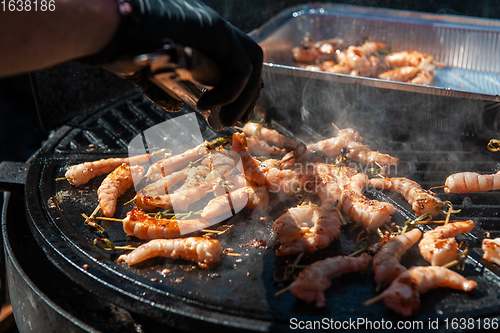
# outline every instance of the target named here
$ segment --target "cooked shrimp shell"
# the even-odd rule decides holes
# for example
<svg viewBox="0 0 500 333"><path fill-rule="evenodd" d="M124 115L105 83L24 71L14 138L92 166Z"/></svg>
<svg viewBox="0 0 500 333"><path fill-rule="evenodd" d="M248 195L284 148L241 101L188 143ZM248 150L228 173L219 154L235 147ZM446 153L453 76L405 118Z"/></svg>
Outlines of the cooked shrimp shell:
<svg viewBox="0 0 500 333"><path fill-rule="evenodd" d="M446 179L444 191L447 193L465 193L485 191L500 190L500 171L495 174L488 175L484 175L473 172L467 172L452 174Z"/></svg>
<svg viewBox="0 0 500 333"><path fill-rule="evenodd" d="M134 179L139 179L144 172L144 168L142 166L138 165L131 167L127 164L124 163L118 167L104 179L97 191L99 204L101 210L106 217L111 217L114 215L118 198L122 195L133 185Z"/></svg>
<svg viewBox="0 0 500 333"><path fill-rule="evenodd" d="M140 155L129 158L117 158L103 159L91 162L87 162L72 166L66 171L65 176L71 184L77 187L86 183L93 178L111 172L124 163L132 166L146 162L151 158L151 154L143 154L145 155Z"/></svg>
<svg viewBox="0 0 500 333"><path fill-rule="evenodd" d="M315 302L316 307L324 307L326 299L324 291L330 287L332 279L340 276L349 272L366 271L372 257L364 253L358 257L345 257L341 256L329 258L314 263L304 269L290 286L290 290L293 295L309 303Z"/></svg>
<svg viewBox="0 0 500 333"><path fill-rule="evenodd" d="M373 270L376 282L382 287L386 287L402 273L406 268L400 263L401 257L408 249L418 242L421 236L421 231L417 229L413 229L413 230L391 238L382 246L373 259Z"/></svg>
<svg viewBox="0 0 500 333"><path fill-rule="evenodd" d="M458 255L458 245L454 237L462 233L471 231L474 227L474 221L458 221L460 222L449 223L445 225L439 226L432 230L425 232L418 246L423 257L434 266L442 266L456 259Z"/></svg>
<svg viewBox="0 0 500 333"><path fill-rule="evenodd" d="M165 239L177 237L182 235L200 230L210 226L210 222L203 218L198 218L187 220L176 220L152 217L139 208L134 208L133 210L127 213L127 217L123 221L123 229L127 234L144 240L153 239Z"/></svg>
<svg viewBox="0 0 500 333"><path fill-rule="evenodd" d="M500 265L500 238L495 238L497 239L483 239L482 244L482 250L484 251L483 258L498 265Z"/></svg>
<svg viewBox="0 0 500 333"><path fill-rule="evenodd" d="M310 204L291 208L284 214L274 222L273 231L275 239L282 244L276 251L276 256L281 256L300 253L305 251L308 252L313 252L326 247L340 234L340 219L338 210L334 209L324 209Z"/></svg>
<svg viewBox="0 0 500 333"><path fill-rule="evenodd" d="M220 261L223 250L218 240L201 237L190 237L188 238L166 239L155 239L143 244L128 254L121 255L118 259L118 262L125 262L129 265L133 265L154 257L165 257L175 259L182 259L195 262L202 268L209 268L216 265Z"/></svg>
<svg viewBox="0 0 500 333"><path fill-rule="evenodd" d="M447 268L435 266L416 266L402 273L382 294L384 297L384 303L390 308L396 312L404 316L416 315L420 308L420 294L432 289L439 287L446 287L467 292L471 291L476 288L477 284L475 281L469 280L457 273Z"/></svg>
<svg viewBox="0 0 500 333"><path fill-rule="evenodd" d="M423 190L418 183L409 179L400 177L401 178L374 178L369 180L369 184L380 189L385 189L397 192L404 196L411 206L417 217L427 213L433 216L439 215L442 211L442 202L436 194L428 190Z"/></svg>

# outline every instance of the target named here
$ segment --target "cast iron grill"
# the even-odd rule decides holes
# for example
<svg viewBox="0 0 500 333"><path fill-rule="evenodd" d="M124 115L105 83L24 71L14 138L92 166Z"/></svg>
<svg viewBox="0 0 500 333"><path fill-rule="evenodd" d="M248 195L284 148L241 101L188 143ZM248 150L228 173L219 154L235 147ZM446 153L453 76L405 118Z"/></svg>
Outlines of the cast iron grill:
<svg viewBox="0 0 500 333"><path fill-rule="evenodd" d="M286 265L288 258L276 258L272 249L256 249L238 246L256 238L271 241L272 221L297 201L292 198L277 197L268 222L261 221L249 211L243 211L224 223L236 225L230 234L220 239L223 244L243 254L241 261L226 258L212 271L205 271L188 264L162 258L152 259L132 267L115 263L119 254L101 250L92 243L95 238L104 236L92 228L84 225L81 213L91 214L97 204L96 191L104 175L78 188L53 180L63 175L67 166L106 157L126 156L128 142L149 127L187 112L172 114L160 110L135 91L102 106L101 110L83 120L79 119L55 133L56 137L34 157L28 173L26 199L27 208L35 236L51 261L73 280L87 289L130 311L137 318L145 318L144 322L171 325L193 331L201 323L221 329L266 330L288 330L289 318L294 317L303 320L320 320L325 317L341 320L358 317L400 319L380 303L364 308L361 303L374 295L373 274L355 274L335 280L327 293L327 306L321 310L297 300L290 293L275 297L274 293L286 285L272 281L273 270ZM361 133L372 148L397 156L403 163L390 171L392 176L404 176L417 181L425 188L442 185L449 174L461 171L496 172L500 165L500 156L485 149L491 133L475 136L441 134L432 127L435 143L426 146L414 138L430 134L422 130L416 130L411 133L391 132L391 122L386 130L376 129L370 131L369 120L360 121ZM476 231L463 236L471 251L464 274L478 282L478 289L470 294L441 289L422 297L422 310L416 319L470 316L474 317L497 316L500 312L497 296L500 292L500 270L494 265L486 263L481 259L480 241L484 238L483 231L489 231L492 237L499 235L495 224L499 222L499 192L448 195L437 190L442 200L450 200L461 213L454 215L460 219L474 219ZM281 127L278 122L274 125L283 132L311 142L335 134L329 122L336 115L317 113L324 123L300 121L294 126ZM354 240L361 229L355 225L343 229L340 239L323 251L305 256L302 263L307 264L331 255L348 254L354 251ZM414 217L408 204L397 194L368 189L368 196L394 203L399 212L392 220L399 224ZM103 222L107 237L117 245L140 244L134 237L126 237L120 225ZM402 258L405 265L427 265L414 248ZM217 136L199 116L198 120L204 139L211 140ZM121 205L133 195L130 191L120 202L116 215L123 218L128 208ZM160 272L164 268L172 269L172 275L166 276ZM82 268L85 264L89 265L88 271Z"/></svg>

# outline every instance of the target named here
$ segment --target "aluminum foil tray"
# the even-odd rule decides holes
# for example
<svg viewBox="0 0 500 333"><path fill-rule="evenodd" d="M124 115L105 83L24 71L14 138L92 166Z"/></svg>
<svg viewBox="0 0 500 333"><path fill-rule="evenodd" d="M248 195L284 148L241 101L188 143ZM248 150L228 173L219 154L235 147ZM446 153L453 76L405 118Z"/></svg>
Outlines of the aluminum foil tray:
<svg viewBox="0 0 500 333"><path fill-rule="evenodd" d="M435 81L432 87L330 73L317 73L332 80L386 88L465 98L474 98L500 102L500 20L485 19L457 16L432 14L325 3L314 3L293 7L283 11L250 35L263 47L266 70L293 69L299 76L311 71L296 67L291 55L291 49L299 44L304 37L309 37L316 41L340 37L349 45L358 45L368 38L374 41L386 43L392 51L415 50L432 55L437 62L444 64L443 68L436 70Z"/></svg>
<svg viewBox="0 0 500 333"><path fill-rule="evenodd" d="M340 126L353 126L361 130L379 125L382 129L387 118L401 118L401 126L392 130L404 135L408 123L434 131L456 133L457 128L461 135L476 135L487 130L499 130L500 124L500 20L431 14L326 3L313 3L293 7L283 11L259 28L251 32L250 36L262 46L264 53L264 67L262 76L265 84L258 104L274 113L273 117L292 130L299 121L321 131L321 126L333 122ZM368 38L374 41L386 43L392 51L415 50L430 54L445 67L436 70L434 86L428 86L307 70L297 67L292 58L291 49L300 44L304 37L320 40L340 37L348 44L358 45Z"/></svg>

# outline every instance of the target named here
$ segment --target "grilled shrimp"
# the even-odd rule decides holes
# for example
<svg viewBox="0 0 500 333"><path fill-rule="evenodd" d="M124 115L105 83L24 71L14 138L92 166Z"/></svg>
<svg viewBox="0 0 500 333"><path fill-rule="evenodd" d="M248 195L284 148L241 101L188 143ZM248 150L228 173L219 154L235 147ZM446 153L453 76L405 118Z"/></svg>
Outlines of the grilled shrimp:
<svg viewBox="0 0 500 333"><path fill-rule="evenodd" d="M77 187L86 183L93 178L111 172L124 163L132 166L146 162L151 158L152 154L145 154L127 158L117 158L103 159L91 162L87 162L72 166L66 171L65 176L71 184Z"/></svg>
<svg viewBox="0 0 500 333"><path fill-rule="evenodd" d="M201 145L188 150L183 153L172 156L165 159L160 160L150 166L145 176L149 181L156 181L186 166L191 162L196 160L201 157L207 152L207 148Z"/></svg>
<svg viewBox="0 0 500 333"><path fill-rule="evenodd" d="M437 195L430 191L422 189L420 185L414 181L404 178L374 178L369 180L369 184L376 188L389 190L397 192L404 196L411 206L417 217L429 212L433 216L440 215L443 203L442 202Z"/></svg>
<svg viewBox="0 0 500 333"><path fill-rule="evenodd" d="M412 79L406 82L410 83L426 85L430 85L433 83L434 75L434 71L424 70L422 70Z"/></svg>
<svg viewBox="0 0 500 333"><path fill-rule="evenodd" d="M185 172L187 176L185 182L179 188L174 191L176 192L182 192L188 189L196 187L206 183L206 177L211 171L209 167L201 165L190 168L185 168Z"/></svg>
<svg viewBox="0 0 500 333"><path fill-rule="evenodd" d="M328 174L324 174L319 171L317 178L318 181L316 185L316 193L320 199L322 203L322 207L331 207L336 203L334 202L340 201L341 196L342 192L334 176Z"/></svg>
<svg viewBox="0 0 500 333"><path fill-rule="evenodd" d="M235 166L235 162L233 158L224 150L217 151L211 150L208 155L201 163L202 166L210 167L210 172L206 175L206 180L211 180L222 177L229 173L233 170Z"/></svg>
<svg viewBox="0 0 500 333"><path fill-rule="evenodd" d="M279 147L290 148L294 148L297 146L297 142L294 140L281 134L277 130L269 129L257 123L249 122L243 127L244 133L248 136L253 136L256 131L258 132L254 135L259 139L262 140L270 144L275 145Z"/></svg>
<svg viewBox="0 0 500 333"><path fill-rule="evenodd" d="M289 210L274 222L273 229L275 239L282 244L276 251L276 256L281 256L300 253L305 251L308 252L313 252L326 247L340 234L340 220L338 210L333 210L321 209L310 204L287 209Z"/></svg>
<svg viewBox="0 0 500 333"><path fill-rule="evenodd" d="M104 179L97 191L100 209L106 217L111 217L114 215L118 198L126 192L133 184L133 179L139 179L144 172L144 167L137 165L131 167L125 163L118 167Z"/></svg>
<svg viewBox="0 0 500 333"><path fill-rule="evenodd" d="M320 55L319 49L313 48L294 47L292 50L292 54L293 58L296 62L310 63L314 63L316 60Z"/></svg>
<svg viewBox="0 0 500 333"><path fill-rule="evenodd" d="M353 176L349 176L348 173L352 173L356 171L349 171L349 168L341 167L337 169L334 175L342 190L341 197L341 202L344 211L349 217L355 221L360 221L369 229L375 229L391 220L391 215L396 214L396 209L392 204L375 200L370 200L363 195L363 189L368 183L368 178L364 173L359 173Z"/></svg>
<svg viewBox="0 0 500 333"><path fill-rule="evenodd" d="M417 243L421 236L421 231L417 229L414 229L406 233L390 238L380 249L373 258L373 263L372 267L377 284L381 285L381 287L386 287L400 275L400 274L407 269L400 263L401 257L410 247Z"/></svg>
<svg viewBox="0 0 500 333"><path fill-rule="evenodd" d="M118 263L124 261L130 266L151 258L160 256L175 259L182 259L195 262L202 268L206 269L215 265L220 261L223 250L218 240L201 237L190 237L188 238L166 239L158 239L152 240L147 243L143 244L128 254L121 255L118 259Z"/></svg>
<svg viewBox="0 0 500 333"><path fill-rule="evenodd" d="M309 152L314 151L320 151L324 153L329 157L335 157L341 154L342 147L347 147L349 142L353 141L357 142L357 146L361 145L362 138L356 130L350 128L346 128L339 131L337 136L314 143L308 144L307 147Z"/></svg>
<svg viewBox="0 0 500 333"><path fill-rule="evenodd" d="M300 186L301 184L301 180L298 174L292 170L281 170L276 166L279 165L279 161L270 159L263 162L259 162L251 156L249 152L245 135L241 133L234 133L233 135L231 151L240 155L243 168L242 173L244 173L246 178L260 186L264 185L273 192L283 193L287 195L293 195Z"/></svg>
<svg viewBox="0 0 500 333"><path fill-rule="evenodd" d="M483 239L482 244L482 250L484 251L483 258L498 265L500 265L500 238L496 238L494 239Z"/></svg>
<svg viewBox="0 0 500 333"><path fill-rule="evenodd" d="M307 145L308 151L320 151L324 153L329 157L335 157L341 154L341 152L344 147L348 148L347 157L361 162L365 164L369 164L375 162L386 165L397 165L400 163L398 159L386 154L384 154L374 151L362 146L362 138L357 131L350 128L340 130L337 136Z"/></svg>
<svg viewBox="0 0 500 333"><path fill-rule="evenodd" d="M405 66L409 66L416 67L420 65L424 62L433 62L433 57L429 55L421 53L417 51L411 50L413 51L404 51L394 52L384 57L385 62L390 66L399 67Z"/></svg>
<svg viewBox="0 0 500 333"><path fill-rule="evenodd" d="M225 195L221 195L211 200L203 210L201 216L205 218L211 218L219 216L232 210L237 212L243 208L246 207L253 209L261 207L267 207L269 200L268 192L266 186L245 186L229 192Z"/></svg>
<svg viewBox="0 0 500 333"><path fill-rule="evenodd" d="M338 62L339 63L328 67L324 70L341 74L348 74L360 76L372 76L378 67L378 59L371 56L374 52L386 46L386 43L377 43L368 41L360 46L350 46L344 52L338 51L336 53Z"/></svg>
<svg viewBox="0 0 500 333"><path fill-rule="evenodd" d="M474 225L473 221L458 221L460 222L449 223L445 225L439 226L432 230L425 232L418 246L423 257L433 266L442 266L456 259L458 255L458 246L454 237L462 233L471 231L473 229Z"/></svg>
<svg viewBox="0 0 500 333"><path fill-rule="evenodd" d="M205 196L217 183L218 179L210 181L194 187L188 188L182 191L177 191L173 193L160 195L148 196L137 195L134 201L137 206L147 211L153 208L164 208L164 209L172 207L177 210L182 211L188 210L189 205L198 201Z"/></svg>
<svg viewBox="0 0 500 333"><path fill-rule="evenodd" d="M400 163L399 159L389 155L381 153L377 151L373 151L365 147L358 147L361 145L357 142L351 142L347 144L348 152L345 157L347 157L365 164L377 163L385 165L399 165Z"/></svg>
<svg viewBox="0 0 500 333"><path fill-rule="evenodd" d="M254 136L249 136L251 137L247 137L247 141L249 150L252 155L283 155L286 153L286 149L279 148L275 146L272 146L265 142L266 141L261 140Z"/></svg>
<svg viewBox="0 0 500 333"><path fill-rule="evenodd" d="M340 256L328 258L314 263L305 268L298 276L296 280L290 285L290 290L293 295L309 303L315 302L315 307L324 307L326 299L324 291L331 286L331 280L334 278L350 272L366 271L371 259L370 255L364 253L358 257L348 257Z"/></svg>
<svg viewBox="0 0 500 333"><path fill-rule="evenodd" d="M365 76L372 76L375 70L378 63L374 63L375 61L371 59L371 55L376 51L386 46L386 43L378 43L366 41L363 45L359 46L351 46L347 49L345 53L345 58L341 62L341 64L347 66L352 70L356 70L358 75Z"/></svg>
<svg viewBox="0 0 500 333"><path fill-rule="evenodd" d="M188 175L188 169L183 169L183 170L175 172L166 176L161 178L155 182L147 185L138 192L137 196L153 196L160 195L168 193L171 188L181 181L186 179Z"/></svg>
<svg viewBox="0 0 500 333"><path fill-rule="evenodd" d="M380 295L384 295L384 303L390 308L396 312L404 316L416 315L420 308L420 294L432 289L439 287L446 287L467 292L471 291L476 288L477 284L475 281L469 280L457 273L444 267L432 266L415 266L404 272Z"/></svg>
<svg viewBox="0 0 500 333"><path fill-rule="evenodd" d="M414 79L420 71L421 70L417 67L409 66L405 66L401 67L398 67L379 74L378 77L380 79L395 81L402 82L407 82L410 80Z"/></svg>
<svg viewBox="0 0 500 333"><path fill-rule="evenodd" d="M189 220L176 220L159 218L148 216L141 208L134 208L133 210L127 213L127 217L123 221L123 229L127 234L144 240L155 239L161 239L178 237L184 234L196 231L210 226L210 222L204 218L196 218Z"/></svg>
<svg viewBox="0 0 500 333"><path fill-rule="evenodd" d="M500 171L495 174L487 175L482 175L477 173L471 172L466 172L453 174L447 177L444 190L447 193L465 193L498 190L500 189Z"/></svg>

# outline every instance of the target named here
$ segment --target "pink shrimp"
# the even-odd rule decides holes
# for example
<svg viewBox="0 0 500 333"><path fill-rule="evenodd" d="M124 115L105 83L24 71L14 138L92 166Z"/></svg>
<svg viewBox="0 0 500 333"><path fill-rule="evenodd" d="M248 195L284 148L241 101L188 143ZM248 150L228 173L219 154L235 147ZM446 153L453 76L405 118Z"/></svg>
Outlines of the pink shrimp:
<svg viewBox="0 0 500 333"><path fill-rule="evenodd" d="M133 210L127 213L127 217L123 221L123 229L127 234L144 240L155 239L165 239L178 237L184 234L200 230L210 226L210 222L204 218L198 218L187 220L176 220L152 217L148 215L140 208L134 208Z"/></svg>
<svg viewBox="0 0 500 333"><path fill-rule="evenodd" d="M369 58L374 52L386 46L386 43L378 43L368 41L359 47L355 46L351 46L347 49L344 63L353 70L357 70L360 76L371 76L376 68L373 67L373 61Z"/></svg>
<svg viewBox="0 0 500 333"><path fill-rule="evenodd" d="M251 137L247 137L247 141L249 150L252 155L283 155L286 153L286 149L279 148L275 146L272 146L254 136L249 136Z"/></svg>
<svg viewBox="0 0 500 333"><path fill-rule="evenodd" d="M395 81L402 82L406 82L415 78L416 76L420 71L421 70L417 67L411 66L405 66L401 67L398 67L379 74L378 77L379 79Z"/></svg>
<svg viewBox="0 0 500 333"><path fill-rule="evenodd" d="M368 41L360 46L350 46L343 52L336 52L339 63L331 67L326 71L342 74L347 74L365 76L372 76L378 65L378 62L370 56L376 51L386 46L386 43L377 43Z"/></svg>
<svg viewBox="0 0 500 333"><path fill-rule="evenodd" d="M338 211L335 209L322 209L310 204L287 209L289 210L274 222L273 229L275 239L282 244L276 251L276 256L281 256L300 253L305 251L309 252L313 252L326 247L340 234L340 220Z"/></svg>
<svg viewBox="0 0 500 333"><path fill-rule="evenodd" d="M442 202L436 194L428 190L422 189L420 185L414 181L404 178L374 178L369 180L369 184L376 188L389 190L397 192L404 196L411 206L417 217L427 213L436 216L442 212Z"/></svg>
<svg viewBox="0 0 500 333"><path fill-rule="evenodd" d="M194 187L188 188L182 191L177 191L173 193L160 195L148 196L136 196L135 200L135 204L145 210L149 210L153 207L166 209L172 207L179 211L184 211L188 210L189 205L198 201L207 195L217 183L220 179L214 179L216 180L209 181Z"/></svg>
<svg viewBox="0 0 500 333"><path fill-rule="evenodd" d="M233 158L229 155L227 151L223 150L211 150L208 155L201 163L202 166L210 167L210 172L206 175L206 180L211 180L222 177L227 174L231 173L231 172L235 167L235 162Z"/></svg>
<svg viewBox="0 0 500 333"><path fill-rule="evenodd" d="M301 183L300 175L292 170L281 170L277 168L279 161L273 160L267 160L263 162L259 162L251 156L249 152L245 135L241 133L234 133L233 135L231 151L240 155L242 164L244 170L241 170L247 179L259 185L265 185L271 192L282 193L290 196L296 193L296 190L300 187Z"/></svg>
<svg viewBox="0 0 500 333"><path fill-rule="evenodd" d="M484 251L483 258L498 265L500 265L500 238L496 238L494 239L483 239L482 244L482 250Z"/></svg>
<svg viewBox="0 0 500 333"><path fill-rule="evenodd" d="M293 58L296 62L310 63L314 63L316 60L320 55L319 49L313 48L294 47L292 50L292 54Z"/></svg>
<svg viewBox="0 0 500 333"><path fill-rule="evenodd" d="M433 57L427 54L424 54L417 51L411 50L413 51L404 51L394 52L384 57L384 59L389 66L401 67L402 66L410 66L417 67L424 62L433 62Z"/></svg>
<svg viewBox="0 0 500 333"><path fill-rule="evenodd" d="M348 257L340 256L328 258L314 263L305 268L299 275L295 281L290 286L290 292L295 296L309 303L315 302L315 307L324 307L326 299L324 291L330 287L332 279L347 273L361 271L366 271L372 257L364 253L358 257Z"/></svg>
<svg viewBox="0 0 500 333"><path fill-rule="evenodd" d="M176 192L182 192L188 189L196 187L206 183L206 177L211 171L209 167L201 165L193 167L184 169L187 176L185 182L179 188L174 191Z"/></svg>
<svg viewBox="0 0 500 333"><path fill-rule="evenodd" d="M341 202L344 211L349 217L355 221L361 221L368 228L373 230L390 221L392 215L396 214L396 209L392 204L375 200L370 200L362 194L364 188L368 183L368 178L364 173L359 173L353 176L349 176L348 172L352 173L356 171L349 171L349 168L344 167L340 167L334 174L342 190L341 198Z"/></svg>
<svg viewBox="0 0 500 333"><path fill-rule="evenodd" d="M145 154L127 158L117 158L103 159L92 162L87 162L72 166L65 172L65 178L73 185L77 187L86 183L93 178L111 172L124 163L132 166L147 162L151 158L152 154Z"/></svg>
<svg viewBox="0 0 500 333"><path fill-rule="evenodd" d="M314 143L308 144L307 148L309 152L314 151L320 151L324 153L329 157L335 157L341 154L342 148L347 146L349 142L355 141L359 147L361 144L362 138L356 130L350 128L346 128L339 131L337 136Z"/></svg>
<svg viewBox="0 0 500 333"><path fill-rule="evenodd" d="M161 178L155 182L147 185L139 191L137 195L142 196L153 196L165 194L169 192L169 189L173 188L177 183L186 179L187 178L189 169L186 168L180 171L174 172L173 173Z"/></svg>
<svg viewBox="0 0 500 333"><path fill-rule="evenodd" d="M340 155L344 147L348 149L346 157L362 162L366 164L375 163L375 162L386 165L399 165L400 160L387 154L382 154L377 151L373 151L362 145L362 138L357 131L350 128L340 130L336 137L331 138L307 145L308 152L315 151L320 151L324 153L329 157L335 157Z"/></svg>
<svg viewBox="0 0 500 333"><path fill-rule="evenodd" d="M233 210L237 212L243 208L246 207L253 209L261 207L263 208L267 207L269 200L268 192L266 186L246 186L227 193L227 195L221 195L211 200L203 210L201 216L205 218L213 218L224 214Z"/></svg>
<svg viewBox="0 0 500 333"><path fill-rule="evenodd" d="M390 238L380 249L374 257L372 267L377 284L384 288L390 284L394 280L406 269L400 262L402 255L420 239L422 232L416 228L406 233Z"/></svg>
<svg viewBox="0 0 500 333"><path fill-rule="evenodd" d="M284 135L273 129L269 129L257 123L249 122L243 127L244 133L248 136L255 136L259 139L264 141L270 144L275 145L279 147L290 148L294 149L297 145L296 141Z"/></svg>
<svg viewBox="0 0 500 333"><path fill-rule="evenodd" d="M151 258L160 256L175 259L182 259L195 262L202 268L206 269L214 266L220 261L223 250L218 240L201 237L190 237L188 238L166 239L158 239L152 240L147 243L143 244L128 254L121 255L118 259L118 262L125 262L130 266Z"/></svg>
<svg viewBox="0 0 500 333"><path fill-rule="evenodd" d="M366 164L377 163L385 165L399 165L400 163L399 159L387 154L384 154L377 151L373 151L367 148L362 146L357 142L349 142L347 145L348 151L346 157L360 162Z"/></svg>
<svg viewBox="0 0 500 333"><path fill-rule="evenodd" d="M175 155L165 159L160 160L150 166L145 176L149 181L156 181L186 166L190 163L200 158L207 152L207 148L203 145L199 145L180 154Z"/></svg>
<svg viewBox="0 0 500 333"><path fill-rule="evenodd" d="M425 232L422 239L419 244L419 248L422 255L432 266L442 266L456 259L458 255L458 245L454 237L462 233L471 231L474 227L473 221L462 221L451 223L437 227L435 229Z"/></svg>
<svg viewBox="0 0 500 333"><path fill-rule="evenodd" d="M99 204L101 210L106 217L111 217L114 215L118 198L126 192L133 184L133 179L139 179L144 172L144 167L137 165L131 167L125 163L119 166L104 179L97 191Z"/></svg>
<svg viewBox="0 0 500 333"><path fill-rule="evenodd" d="M451 175L446 179L444 191L447 193L465 193L498 190L500 189L500 171L495 174L487 175L482 175L477 173L471 172L456 173Z"/></svg>
<svg viewBox="0 0 500 333"><path fill-rule="evenodd" d="M415 77L410 80L406 81L409 83L425 85L430 85L433 83L434 75L434 71L425 70L421 70Z"/></svg>
<svg viewBox="0 0 500 333"><path fill-rule="evenodd" d="M430 266L425 267L421 266L416 266L402 273L382 294L385 304L394 311L404 316L408 316L417 314L420 308L420 294L424 293L431 289L439 287L446 287L467 292L471 291L476 288L477 284L475 281L469 280L457 273L444 267Z"/></svg>

